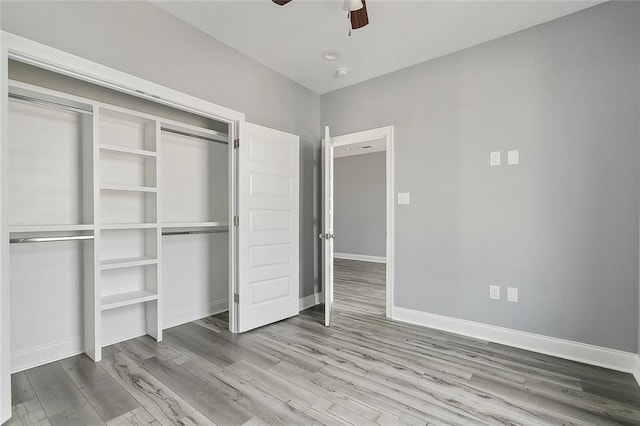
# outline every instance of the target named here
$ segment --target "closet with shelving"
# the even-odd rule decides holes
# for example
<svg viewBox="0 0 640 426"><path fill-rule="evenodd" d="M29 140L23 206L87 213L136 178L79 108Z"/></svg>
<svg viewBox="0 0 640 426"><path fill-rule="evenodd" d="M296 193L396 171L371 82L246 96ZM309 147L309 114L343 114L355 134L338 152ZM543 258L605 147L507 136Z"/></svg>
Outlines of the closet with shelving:
<svg viewBox="0 0 640 426"><path fill-rule="evenodd" d="M162 109L162 116L128 107L140 104L120 95L119 106L20 81L11 81L9 108L9 177L11 348L12 371L18 371L81 352L99 361L103 346L144 334L162 340L162 329L229 309L229 156L228 133L221 131L228 124L196 116L182 122L186 112Z"/></svg>

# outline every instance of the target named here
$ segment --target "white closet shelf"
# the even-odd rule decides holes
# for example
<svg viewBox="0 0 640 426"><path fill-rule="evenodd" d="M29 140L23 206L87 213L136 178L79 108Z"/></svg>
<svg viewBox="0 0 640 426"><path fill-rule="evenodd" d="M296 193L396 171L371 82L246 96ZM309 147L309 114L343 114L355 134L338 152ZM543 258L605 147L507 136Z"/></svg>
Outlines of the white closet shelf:
<svg viewBox="0 0 640 426"><path fill-rule="evenodd" d="M159 190L155 187L138 186L118 185L108 185L104 184L100 186L102 190L121 191L144 192L155 193Z"/></svg>
<svg viewBox="0 0 640 426"><path fill-rule="evenodd" d="M157 157L157 153L153 151L133 148L118 145L110 144L100 144L100 148L101 150L114 152L136 156L149 157Z"/></svg>
<svg viewBox="0 0 640 426"><path fill-rule="evenodd" d="M146 223L130 224L124 223L122 224L104 224L99 227L103 230L117 230L138 229L150 229L159 227L157 223Z"/></svg>
<svg viewBox="0 0 640 426"><path fill-rule="evenodd" d="M197 228L220 227L228 227L228 222L173 222L171 223L164 223L161 225L163 229L166 228Z"/></svg>
<svg viewBox="0 0 640 426"><path fill-rule="evenodd" d="M9 225L9 232L13 233L24 232L46 232L69 231L92 231L96 227L92 224L59 224L55 225Z"/></svg>
<svg viewBox="0 0 640 426"><path fill-rule="evenodd" d="M107 310L150 301L157 300L158 296L156 293L148 290L139 290L130 292L116 294L102 297L101 300L101 310Z"/></svg>
<svg viewBox="0 0 640 426"><path fill-rule="evenodd" d="M134 258L117 259L103 260L101 262L101 269L104 270L116 269L149 265L158 264L158 258L146 257L136 257Z"/></svg>

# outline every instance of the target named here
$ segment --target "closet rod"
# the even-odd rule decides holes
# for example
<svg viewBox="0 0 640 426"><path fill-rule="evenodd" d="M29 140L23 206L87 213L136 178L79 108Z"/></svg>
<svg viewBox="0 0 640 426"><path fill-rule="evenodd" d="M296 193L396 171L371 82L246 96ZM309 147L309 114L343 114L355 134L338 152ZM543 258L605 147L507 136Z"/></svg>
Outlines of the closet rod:
<svg viewBox="0 0 640 426"><path fill-rule="evenodd" d="M213 229L209 230L205 230L187 231L171 231L163 232L162 235L170 236L179 235L192 235L199 234L220 233L224 233L228 232L228 229Z"/></svg>
<svg viewBox="0 0 640 426"><path fill-rule="evenodd" d="M90 240L94 239L94 235L78 235L76 236L70 236L48 237L32 237L16 238L12 238L8 241L11 243L26 243L49 242L71 241L80 240Z"/></svg>
<svg viewBox="0 0 640 426"><path fill-rule="evenodd" d="M199 139L223 144L228 145L228 142L225 140L213 139L215 138L203 136L186 132L165 127L161 127L161 130L167 132L185 136Z"/></svg>
<svg viewBox="0 0 640 426"><path fill-rule="evenodd" d="M13 99L26 102L33 103L46 107L65 110L67 111L90 115L94 115L92 111L50 101L40 99L28 96L18 94L14 93L9 93L9 97Z"/></svg>

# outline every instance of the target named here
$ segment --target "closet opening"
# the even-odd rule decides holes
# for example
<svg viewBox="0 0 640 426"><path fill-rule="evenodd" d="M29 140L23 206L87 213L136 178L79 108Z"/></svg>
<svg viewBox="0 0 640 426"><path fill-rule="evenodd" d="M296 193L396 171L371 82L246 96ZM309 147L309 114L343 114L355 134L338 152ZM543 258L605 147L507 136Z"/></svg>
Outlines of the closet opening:
<svg viewBox="0 0 640 426"><path fill-rule="evenodd" d="M235 122L202 116L9 59L8 142L8 169L2 171L9 184L3 200L8 205L11 369L13 373L83 352L100 361L102 347L145 334L161 341L163 329L229 310L234 243L229 225L232 209L234 173L232 139Z"/></svg>

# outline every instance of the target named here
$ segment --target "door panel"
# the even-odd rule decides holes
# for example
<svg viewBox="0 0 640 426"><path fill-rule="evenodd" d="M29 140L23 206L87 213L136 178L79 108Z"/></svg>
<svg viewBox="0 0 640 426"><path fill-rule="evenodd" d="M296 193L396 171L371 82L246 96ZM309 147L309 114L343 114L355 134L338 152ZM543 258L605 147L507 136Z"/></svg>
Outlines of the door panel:
<svg viewBox="0 0 640 426"><path fill-rule="evenodd" d="M238 310L238 331L242 332L299 314L299 140L297 136L245 122L241 130L241 142L238 152L238 214L239 218L238 235L238 291L239 295Z"/></svg>
<svg viewBox="0 0 640 426"><path fill-rule="evenodd" d="M334 234L334 207L333 166L334 162L333 155L333 147L331 141L329 126L326 126L323 144L323 231L320 235L323 247L323 285L325 309L325 327L330 325L333 297L333 284L334 278L333 274Z"/></svg>

